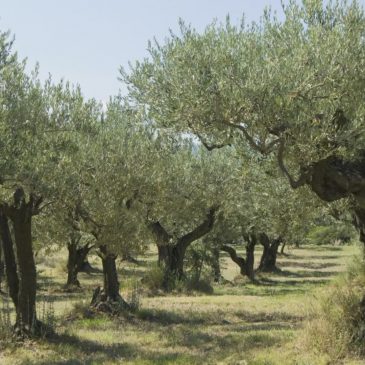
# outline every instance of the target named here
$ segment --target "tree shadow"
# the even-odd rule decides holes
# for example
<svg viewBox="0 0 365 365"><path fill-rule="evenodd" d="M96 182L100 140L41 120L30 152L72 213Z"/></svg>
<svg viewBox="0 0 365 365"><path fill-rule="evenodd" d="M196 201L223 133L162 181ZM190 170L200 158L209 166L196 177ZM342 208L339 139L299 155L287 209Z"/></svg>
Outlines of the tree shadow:
<svg viewBox="0 0 365 365"><path fill-rule="evenodd" d="M202 317L201 314L188 312L181 314L173 311L169 311L160 309L153 309L145 308L138 311L137 318L143 321L160 324L161 325L186 324L197 325L207 324L207 323L211 324L210 318L206 317ZM218 320L216 323L220 323Z"/></svg>
<svg viewBox="0 0 365 365"><path fill-rule="evenodd" d="M342 256L334 255L320 255L322 256L314 255L304 256L296 255L295 257L297 260L335 260L335 259L338 260L339 258L350 257L354 255L340 255ZM294 258L294 257L292 257L293 260Z"/></svg>
<svg viewBox="0 0 365 365"><path fill-rule="evenodd" d="M280 272L276 273L275 272L276 276L288 277L293 278L303 278L320 277L318 278L324 277L322 278L332 277L336 276L339 272L331 271L309 270L300 270L293 272L294 271L282 270ZM303 282L304 283L308 281Z"/></svg>
<svg viewBox="0 0 365 365"><path fill-rule="evenodd" d="M278 323L289 322L292 324L297 322L301 322L304 318L301 316L283 312L262 312L254 313L242 310L238 311L235 311L234 314L239 319L251 324L259 323L260 324L266 323L267 324L273 324Z"/></svg>
<svg viewBox="0 0 365 365"><path fill-rule="evenodd" d="M315 269L319 270L320 269L324 269L332 267L336 267L341 266L337 263L333 263L329 262L324 263L310 262L300 262L288 260L279 260L279 265L287 267L287 266L292 267L304 268L311 269Z"/></svg>
<svg viewBox="0 0 365 365"><path fill-rule="evenodd" d="M48 345L54 345L58 356L69 356L70 352L76 357L63 360L53 360L48 359L44 361L40 361L24 360L20 365L58 365L101 364L110 360L129 359L133 359L140 353L140 349L138 347L123 343L111 344L103 344L93 341L79 338L79 337L67 334L55 334L47 339Z"/></svg>

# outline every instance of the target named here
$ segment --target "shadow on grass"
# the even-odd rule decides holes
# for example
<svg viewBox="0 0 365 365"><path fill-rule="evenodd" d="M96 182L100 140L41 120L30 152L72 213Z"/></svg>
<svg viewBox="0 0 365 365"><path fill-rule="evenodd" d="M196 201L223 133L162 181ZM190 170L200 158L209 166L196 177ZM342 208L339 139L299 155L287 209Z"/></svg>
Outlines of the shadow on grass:
<svg viewBox="0 0 365 365"><path fill-rule="evenodd" d="M303 321L303 317L298 315L293 315L289 313L281 312L266 312L252 313L244 310L240 311L235 311L234 314L239 319L251 324L255 324L256 323L261 324L265 323L271 325L286 322L290 322L291 324Z"/></svg>
<svg viewBox="0 0 365 365"><path fill-rule="evenodd" d="M234 352L238 350L243 351L252 351L253 349L262 347L266 348L277 345L283 340L278 336L274 336L269 333L265 333L265 331L280 330L285 330L292 327L282 324L281 328L279 324L262 324L258 325L238 326L234 325L226 326L224 330L217 331L213 331L209 333L203 331L198 327L175 327L166 337L170 346L184 346L191 350L197 350L202 354L200 358L200 363L207 363L208 357L203 354L212 356L216 360L227 348ZM247 333L250 331L256 331L253 333Z"/></svg>
<svg viewBox="0 0 365 365"><path fill-rule="evenodd" d="M163 325L182 324L200 325L205 324L212 324L210 316L206 314L202 316L199 312L194 313L186 311L184 314L178 313L175 311L170 311L158 309L153 309L145 308L138 311L137 316L140 320ZM220 323L219 321L215 321L216 323Z"/></svg>
<svg viewBox="0 0 365 365"><path fill-rule="evenodd" d="M60 290L60 292L52 293L46 293L48 292L43 293L41 292L37 294L37 302L43 302L41 301L50 302L61 302L70 301L70 299L76 299L74 300L81 299L79 300L84 299L84 296L86 292L66 292L62 293Z"/></svg>
<svg viewBox="0 0 365 365"><path fill-rule="evenodd" d="M276 276L286 277L295 278L306 278L317 277L321 278L322 277L324 278L333 277L339 274L338 272L333 271L329 271L309 270L300 270L294 271L282 270L275 273ZM307 281L306 281L302 283L309 282Z"/></svg>
<svg viewBox="0 0 365 365"><path fill-rule="evenodd" d="M48 359L44 361L34 360L26 360L21 363L21 365L31 365L35 364L40 365L56 365L101 364L108 361L114 360L131 359L136 357L140 352L138 347L127 344L120 343L114 344L103 344L93 341L80 338L76 336L65 334L57 334L47 339L48 346L53 347L56 354L53 355L61 358L70 357L66 360L54 360Z"/></svg>
<svg viewBox="0 0 365 365"><path fill-rule="evenodd" d="M258 287L263 286L267 287L268 289L271 287L275 288L275 286L281 286L283 290L288 289L290 289L290 292L294 291L292 290L300 290L300 286L301 287L306 291L308 290L308 286L313 285L319 285L329 283L327 282L331 279L330 278L326 279L312 280L286 280L284 281L274 280L270 278L261 278ZM296 277L301 277L299 276L293 276ZM297 287L294 289L293 286ZM274 292L277 294L277 291Z"/></svg>
<svg viewBox="0 0 365 365"><path fill-rule="evenodd" d="M278 265L285 267L289 266L290 267L300 268L311 269L318 269L316 270L324 269L332 267L340 267L339 263L325 262L326 263L308 262L301 262L290 260L280 260Z"/></svg>
<svg viewBox="0 0 365 365"><path fill-rule="evenodd" d="M308 290L312 287L323 285L329 282L331 278L326 279L310 280L306 279L300 280L274 280L271 278L261 277L257 284L248 286L242 286L242 290L241 294L245 295L261 297L274 296L296 295L308 293Z"/></svg>
<svg viewBox="0 0 365 365"><path fill-rule="evenodd" d="M54 351L57 352L52 354L53 359L49 358L44 360L24 360L19 365L89 365L109 363L109 362L122 363L126 361L137 359L143 359L143 363L150 364L197 364L201 364L201 360L196 356L191 355L174 351L174 352L163 353L159 351L144 351L141 347L121 343L109 345L104 345L97 342L78 338L77 336L62 334L54 337L48 340L48 346L55 345Z"/></svg>
<svg viewBox="0 0 365 365"><path fill-rule="evenodd" d="M340 255L342 256L336 255L310 255L306 256L294 255L296 256L292 256L291 259L302 260L306 261L311 260L338 260L339 258L350 257L353 255Z"/></svg>

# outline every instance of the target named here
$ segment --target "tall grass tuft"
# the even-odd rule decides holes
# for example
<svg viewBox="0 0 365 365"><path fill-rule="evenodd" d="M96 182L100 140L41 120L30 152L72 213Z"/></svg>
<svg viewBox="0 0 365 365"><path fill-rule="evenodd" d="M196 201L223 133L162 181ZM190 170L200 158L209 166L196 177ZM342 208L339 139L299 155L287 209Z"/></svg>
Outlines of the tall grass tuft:
<svg viewBox="0 0 365 365"><path fill-rule="evenodd" d="M318 353L325 354L333 361L341 359L349 355L365 357L365 259L356 259L348 269L347 273L342 276L323 292L319 295L315 301L312 301L308 313L309 320L304 330L303 343L308 350L313 350Z"/></svg>

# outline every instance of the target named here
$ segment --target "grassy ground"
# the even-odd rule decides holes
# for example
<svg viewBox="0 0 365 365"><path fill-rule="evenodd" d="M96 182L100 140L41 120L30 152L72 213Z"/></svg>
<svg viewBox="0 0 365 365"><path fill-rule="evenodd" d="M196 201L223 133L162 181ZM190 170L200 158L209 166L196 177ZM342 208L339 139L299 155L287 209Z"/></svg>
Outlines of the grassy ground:
<svg viewBox="0 0 365 365"><path fill-rule="evenodd" d="M69 315L76 302L89 302L93 288L102 282L100 273L79 275L84 290L77 293L65 293L60 289L65 279L63 255L57 254L51 259L43 260L39 257L40 301L38 312L42 316L55 312L57 336L47 341L19 343L0 342L0 364L36 364L53 365L89 364L201 364L280 365L284 364L313 365L327 364L327 360L302 348L300 339L312 298L345 268L352 256L359 254L356 246L332 247L322 246L290 249L285 256L279 257L280 274L262 276L258 285L249 284L239 278L239 269L226 257L222 257L223 274L228 282L215 286L213 295L161 295L152 297L140 296L140 309L137 313L120 318L101 316L86 318L80 315ZM151 253L141 259L142 265L121 264L120 269L123 295L131 298L133 288L138 282L155 254ZM347 360L344 364L365 364L365 362ZM2 304L3 311L7 306Z"/></svg>

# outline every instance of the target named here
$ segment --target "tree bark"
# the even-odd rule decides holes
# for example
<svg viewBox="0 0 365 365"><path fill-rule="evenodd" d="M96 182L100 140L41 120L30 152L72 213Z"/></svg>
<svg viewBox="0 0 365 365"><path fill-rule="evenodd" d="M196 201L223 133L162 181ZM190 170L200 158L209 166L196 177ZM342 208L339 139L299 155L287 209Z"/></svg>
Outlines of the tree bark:
<svg viewBox="0 0 365 365"><path fill-rule="evenodd" d="M192 231L181 237L173 244L171 242L172 237L159 222L154 222L148 226L155 237L158 249L158 261L165 271L165 275L164 286L167 287L170 282L176 280L180 280L184 278L184 260L186 251L190 244L210 232L214 225L216 208L211 208L208 213L204 221Z"/></svg>
<svg viewBox="0 0 365 365"><path fill-rule="evenodd" d="M68 256L67 269L68 273L66 286L69 287L75 286L80 288L80 284L78 278L78 273L82 271L85 262L88 254L90 251L91 247L89 244L83 245L85 246L78 247L78 242L71 238L67 246L68 250Z"/></svg>
<svg viewBox="0 0 365 365"><path fill-rule="evenodd" d="M285 252L284 252L286 244L285 240L282 244L280 252L283 256Z"/></svg>
<svg viewBox="0 0 365 365"><path fill-rule="evenodd" d="M354 224L359 233L359 239L362 243L364 248L364 256L365 254L365 209L360 208L356 208L354 212Z"/></svg>
<svg viewBox="0 0 365 365"><path fill-rule="evenodd" d="M284 164L284 154L285 146L282 138L278 152L278 164L282 172L288 179L291 185L294 189L307 184L315 194L321 199L328 202L332 202L343 198L352 197L355 199L357 205L354 210L355 219L354 224L358 230L360 235L360 240L364 245L364 253L365 251L365 149L358 159L352 161L346 160L334 155L318 161L306 167L302 167L299 179L296 181L292 178Z"/></svg>
<svg viewBox="0 0 365 365"><path fill-rule="evenodd" d="M222 251L227 252L230 256L233 262L234 262L239 266L241 275L246 276L252 281L256 280L255 279L254 270L254 251L257 240L255 235L245 235L246 243L246 259L242 257L238 256L236 250L232 247L224 244L221 248Z"/></svg>
<svg viewBox="0 0 365 365"><path fill-rule="evenodd" d="M0 241L0 292L2 292L2 285L4 277L4 262L3 260L2 245Z"/></svg>
<svg viewBox="0 0 365 365"><path fill-rule="evenodd" d="M15 331L17 335L24 336L28 336L39 335L41 330L41 323L37 320L36 313L36 269L33 251L32 240L32 216L39 213L42 199L31 193L27 202L23 188L17 188L13 194L14 201L12 205L2 204L2 214L10 218L13 225L15 246L16 248L16 259L18 279L18 290L16 310L16 318ZM3 220L4 229L5 227L5 221ZM12 252L9 250L10 256Z"/></svg>
<svg viewBox="0 0 365 365"><path fill-rule="evenodd" d="M246 236L246 268L245 273L249 278L252 282L253 281L255 280L254 271L254 252L257 241L257 237L253 234L251 234Z"/></svg>
<svg viewBox="0 0 365 365"><path fill-rule="evenodd" d="M109 252L108 251L106 246L101 246L100 249L102 261L103 273L103 280L104 278L103 286L103 290L106 296L106 300L117 301L120 297L119 291L120 285L118 279L118 275L116 267L116 260L117 256Z"/></svg>
<svg viewBox="0 0 365 365"><path fill-rule="evenodd" d="M239 266L241 275L246 276L246 260L242 257L238 256L236 250L232 247L227 245L223 245L221 248L221 250L229 254L233 262L234 262Z"/></svg>
<svg viewBox="0 0 365 365"><path fill-rule="evenodd" d="M213 273L214 282L218 283L221 279L222 278L220 266L220 252L219 247L214 247L212 251L213 257L212 267Z"/></svg>
<svg viewBox="0 0 365 365"><path fill-rule="evenodd" d="M102 260L103 272L103 287L102 291L99 286L94 292L91 302L91 306L95 308L99 311L114 314L118 314L121 309L131 309L130 305L124 301L122 297L119 292L119 286L118 275L116 267L116 261L117 255L114 254L108 251L107 245L100 245L100 256Z"/></svg>
<svg viewBox="0 0 365 365"><path fill-rule="evenodd" d="M280 237L271 241L265 233L260 233L260 241L263 246L263 252L258 269L257 270L261 272L275 272L279 270L276 265L277 255L278 249L282 241Z"/></svg>
<svg viewBox="0 0 365 365"><path fill-rule="evenodd" d="M8 286L9 294L12 300L16 309L18 306L19 280L17 271L17 267L14 250L13 242L10 231L9 226L8 219L4 213L0 212L0 225L1 241L3 249L4 260L5 264L5 272Z"/></svg>
<svg viewBox="0 0 365 365"><path fill-rule="evenodd" d="M161 266L165 266L168 264L169 260L169 255L170 257L169 251L170 245L169 247L167 243L165 244L159 244L157 245L158 251L158 265Z"/></svg>
<svg viewBox="0 0 365 365"><path fill-rule="evenodd" d="M18 300L17 317L16 322L21 331L25 330L25 332L33 333L36 322L36 270L33 252L31 229L31 219L32 215L29 207L26 205L16 211L13 221L14 233L16 247L19 279L19 287Z"/></svg>

